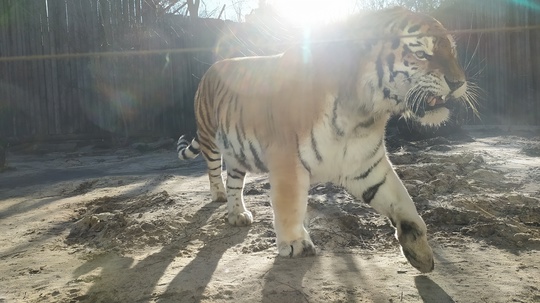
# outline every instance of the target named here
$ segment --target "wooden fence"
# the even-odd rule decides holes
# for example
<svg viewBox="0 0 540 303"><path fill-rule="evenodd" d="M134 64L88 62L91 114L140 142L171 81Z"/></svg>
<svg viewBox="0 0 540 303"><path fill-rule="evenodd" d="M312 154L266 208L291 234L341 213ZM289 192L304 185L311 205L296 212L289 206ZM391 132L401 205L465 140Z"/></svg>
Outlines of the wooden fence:
<svg viewBox="0 0 540 303"><path fill-rule="evenodd" d="M217 53L221 57L256 54L277 51L258 46L261 41L268 43L268 37L261 37L261 31L247 24L238 24L218 20L200 19L193 20L178 16L168 16L147 5L152 1L136 0L0 0L0 137L19 140L88 137L149 135L171 136L194 131L193 110L193 97L200 77L215 59L215 45L227 46ZM524 30L517 32L485 33L458 35L460 50L469 71L482 90L480 97L482 121L468 116L467 123L510 124L540 125L540 30ZM526 7L512 6L501 0L494 0L484 6L472 4L486 2L467 0L468 7L457 5L438 10L439 18L452 29L462 29L536 25L540 24L539 12Z"/></svg>
<svg viewBox="0 0 540 303"><path fill-rule="evenodd" d="M191 21L181 17L156 16L156 11L146 5L147 1L132 0L1 0L0 5L0 58L8 57L14 59L0 62L0 136L21 139L48 139L93 136L102 137L110 134L124 136L152 134L157 135L175 135L193 130L193 98L200 77L214 60L213 47L223 31L230 30L234 24L216 20L199 20ZM47 55L57 55L53 59Z"/></svg>

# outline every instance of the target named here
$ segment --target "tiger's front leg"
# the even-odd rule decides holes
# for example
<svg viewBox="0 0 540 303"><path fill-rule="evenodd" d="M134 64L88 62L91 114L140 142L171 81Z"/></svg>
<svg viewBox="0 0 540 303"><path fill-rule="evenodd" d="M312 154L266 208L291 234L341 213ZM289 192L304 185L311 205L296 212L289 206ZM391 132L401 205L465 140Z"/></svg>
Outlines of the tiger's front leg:
<svg viewBox="0 0 540 303"><path fill-rule="evenodd" d="M369 204L379 213L390 218L393 225L396 229L396 236L401 246L402 252L412 266L424 273L434 270L433 252L427 240L427 230L425 222L419 215L415 206L406 189L393 169L385 155L379 163L370 168L367 172L362 172L355 177L349 178L345 185L345 187L351 194Z"/></svg>
<svg viewBox="0 0 540 303"><path fill-rule="evenodd" d="M276 241L279 255L292 257L301 256L311 256L316 254L315 247L307 231L304 226L304 221L307 210L308 192L310 185L310 177L308 172L298 163L293 159L284 159L281 161L274 161L275 165L270 165L269 179L271 188L270 191L271 199L274 215L274 226L276 234Z"/></svg>

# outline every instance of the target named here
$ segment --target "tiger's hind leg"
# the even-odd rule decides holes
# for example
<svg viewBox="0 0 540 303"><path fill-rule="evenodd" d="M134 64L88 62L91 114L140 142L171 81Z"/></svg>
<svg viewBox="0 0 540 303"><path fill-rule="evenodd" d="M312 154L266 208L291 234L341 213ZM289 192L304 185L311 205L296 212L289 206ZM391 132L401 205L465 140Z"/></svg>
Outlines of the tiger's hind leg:
<svg viewBox="0 0 540 303"><path fill-rule="evenodd" d="M205 150L203 147L202 151L207 164L209 181L210 183L210 189L212 201L217 202L226 202L227 198L221 173L222 171L222 158L219 150Z"/></svg>
<svg viewBox="0 0 540 303"><path fill-rule="evenodd" d="M227 189L227 198L228 220L231 225L236 226L245 226L250 225L253 221L252 213L246 209L243 197L244 181L246 173L244 170L234 168L227 164L227 179L226 183Z"/></svg>

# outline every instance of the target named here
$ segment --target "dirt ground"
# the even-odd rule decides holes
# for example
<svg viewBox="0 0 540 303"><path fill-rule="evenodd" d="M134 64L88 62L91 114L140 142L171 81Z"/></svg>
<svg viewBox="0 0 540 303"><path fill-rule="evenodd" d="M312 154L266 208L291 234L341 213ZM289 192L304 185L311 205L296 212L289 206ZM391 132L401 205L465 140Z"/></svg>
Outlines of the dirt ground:
<svg viewBox="0 0 540 303"><path fill-rule="evenodd" d="M455 138L437 138L409 143L391 137L387 143L391 158L428 226L429 238L435 253L435 271L424 276L412 268L401 254L388 221L338 188L326 185L315 185L311 191L307 224L318 251L317 257L293 259L276 257L268 183L264 175L251 175L247 182L244 196L256 219L251 227L231 227L226 222L225 204L210 202L205 166L201 159L182 163L177 160L172 140L137 144L120 148L102 148L97 144L88 145L71 143L51 145L42 144L23 149L12 149L7 155L7 168L0 175L0 302L408 302L540 302L540 134L532 132L504 134L492 131L475 131Z"/></svg>

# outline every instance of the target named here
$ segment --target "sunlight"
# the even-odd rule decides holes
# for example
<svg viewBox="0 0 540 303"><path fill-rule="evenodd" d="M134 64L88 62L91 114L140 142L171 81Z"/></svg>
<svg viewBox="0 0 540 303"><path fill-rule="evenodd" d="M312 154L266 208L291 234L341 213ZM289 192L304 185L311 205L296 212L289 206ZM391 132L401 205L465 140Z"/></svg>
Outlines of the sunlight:
<svg viewBox="0 0 540 303"><path fill-rule="evenodd" d="M274 0L269 1L282 16L292 23L298 26L310 26L318 24L322 24L342 19L353 11L354 7L354 1L346 0L322 1L324 0Z"/></svg>

